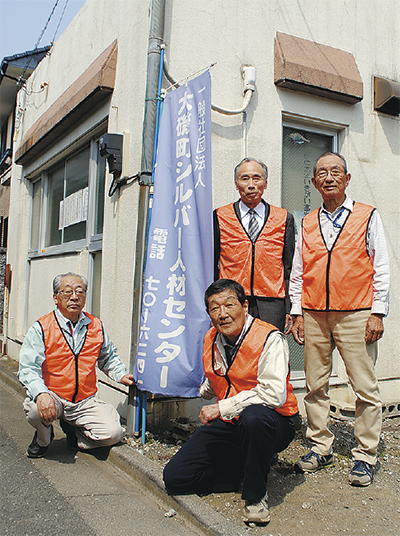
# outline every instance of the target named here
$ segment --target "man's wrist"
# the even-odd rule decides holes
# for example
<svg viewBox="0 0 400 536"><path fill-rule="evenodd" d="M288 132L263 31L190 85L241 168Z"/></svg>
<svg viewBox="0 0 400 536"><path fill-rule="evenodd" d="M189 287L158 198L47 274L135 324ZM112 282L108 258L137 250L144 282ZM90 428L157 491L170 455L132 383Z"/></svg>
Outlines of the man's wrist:
<svg viewBox="0 0 400 536"><path fill-rule="evenodd" d="M222 418L226 418L227 414L229 414L228 408L230 408L231 404L231 402L228 397L228 399L223 399L217 402L218 407L219 409L220 415Z"/></svg>
<svg viewBox="0 0 400 536"><path fill-rule="evenodd" d="M302 312L302 307L300 303L298 304L293 304L292 302L291 312L292 313L290 313L292 317L301 316L302 316L303 310Z"/></svg>
<svg viewBox="0 0 400 536"><path fill-rule="evenodd" d="M37 400L41 395L45 394L49 395L49 392L47 391L43 391L39 393L38 393L34 399L35 403Z"/></svg>

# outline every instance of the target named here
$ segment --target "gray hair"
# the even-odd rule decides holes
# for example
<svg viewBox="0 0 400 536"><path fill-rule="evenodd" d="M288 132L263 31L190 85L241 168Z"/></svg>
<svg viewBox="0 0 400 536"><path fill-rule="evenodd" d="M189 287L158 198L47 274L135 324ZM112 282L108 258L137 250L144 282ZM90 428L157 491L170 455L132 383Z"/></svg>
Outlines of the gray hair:
<svg viewBox="0 0 400 536"><path fill-rule="evenodd" d="M237 164L234 170L234 179L236 184L238 176L239 171L239 167L243 164L249 162L255 162L260 165L261 165L264 171L265 177L266 180L268 177L268 169L266 164L254 158L246 157L242 159L242 161L238 164Z"/></svg>
<svg viewBox="0 0 400 536"><path fill-rule="evenodd" d="M345 158L340 154L336 152L326 152L318 157L315 161L313 169L313 175L315 178L317 166L318 161L323 157L332 155L337 156L341 159L345 174L347 174L347 164Z"/></svg>
<svg viewBox="0 0 400 536"><path fill-rule="evenodd" d="M85 289L86 292L88 285L87 279L83 276L72 272L68 272L66 273L57 275L53 280L53 293L56 294L58 293L62 284L62 281L64 277L68 276L77 277L81 279L84 285Z"/></svg>

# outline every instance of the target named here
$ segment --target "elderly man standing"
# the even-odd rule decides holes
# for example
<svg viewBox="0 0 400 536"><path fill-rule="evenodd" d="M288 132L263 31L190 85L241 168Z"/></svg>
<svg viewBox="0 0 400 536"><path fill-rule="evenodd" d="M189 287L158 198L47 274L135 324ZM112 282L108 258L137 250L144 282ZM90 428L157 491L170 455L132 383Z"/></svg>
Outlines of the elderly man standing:
<svg viewBox="0 0 400 536"><path fill-rule="evenodd" d="M368 486L373 480L373 467L376 463L381 426L381 401L374 367L377 356L377 342L383 335L383 317L388 313L389 281L388 257L381 219L376 209L371 206L352 201L345 193L351 177L344 158L336 153L326 153L316 160L312 181L324 200L322 207L305 216L296 249L290 284L292 313L295 317L292 333L299 344L305 344L305 364L307 393L304 400L308 422L307 435L313 449L296 463L299 471L312 472L333 462L332 447L334 436L328 427L330 408L329 391L329 379L332 369L332 351L336 346L344 362L350 383L356 395L355 424L354 430L357 446L353 451L354 464L348 478L352 486Z"/></svg>
<svg viewBox="0 0 400 536"><path fill-rule="evenodd" d="M199 417L204 426L200 427L169 462L164 470L164 480L168 492L175 495L189 493L209 493L213 491L230 491L238 489L243 478L242 497L245 501L244 514L246 522L267 523L270 519L266 489L267 474L275 454L285 449L293 438L295 429L300 420L297 401L289 380L289 354L286 339L275 327L248 314L248 304L242 286L231 280L223 279L215 282L206 290L205 297L206 308L214 326L205 335L203 351L203 363L206 379L200 390L203 397L210 399L216 395L219 402L202 407Z"/></svg>
<svg viewBox="0 0 400 536"><path fill-rule="evenodd" d="M214 258L215 262L214 279L229 278L239 282L244 288L249 304L249 312L254 316L274 325L283 331L290 321L290 304L288 296L288 286L294 250L295 237L293 216L284 209L276 207L265 202L262 196L267 187L268 169L264 163L251 158L245 158L236 167L234 173L235 184L240 196L240 200L214 210Z"/></svg>
<svg viewBox="0 0 400 536"><path fill-rule="evenodd" d="M92 315L82 312L86 301L87 281L83 276L68 272L55 277L53 281L53 297L56 309L36 321L28 331L20 352L19 379L27 391L27 397L24 402L24 410L28 421L36 430L32 441L27 450L28 457L37 458L44 456L54 436L52 423L59 418L61 426L67 435L68 448L78 450L84 450L113 445L119 442L124 434L119 415L114 407L96 398L96 365L111 378L127 386L133 384L133 376L127 373L125 366L120 359L100 320Z"/></svg>

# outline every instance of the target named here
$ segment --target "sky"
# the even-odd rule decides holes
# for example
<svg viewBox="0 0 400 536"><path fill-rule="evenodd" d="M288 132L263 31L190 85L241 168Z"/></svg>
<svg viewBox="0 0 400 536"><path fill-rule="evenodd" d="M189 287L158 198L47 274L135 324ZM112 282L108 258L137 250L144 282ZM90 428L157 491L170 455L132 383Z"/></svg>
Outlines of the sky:
<svg viewBox="0 0 400 536"><path fill-rule="evenodd" d="M57 1L57 0L0 0L0 63L5 56L10 56L34 49L36 44ZM37 48L48 45L52 42L58 25L65 7L65 12L55 38L56 41L78 12L85 2L85 0L59 0L56 8L45 32Z"/></svg>

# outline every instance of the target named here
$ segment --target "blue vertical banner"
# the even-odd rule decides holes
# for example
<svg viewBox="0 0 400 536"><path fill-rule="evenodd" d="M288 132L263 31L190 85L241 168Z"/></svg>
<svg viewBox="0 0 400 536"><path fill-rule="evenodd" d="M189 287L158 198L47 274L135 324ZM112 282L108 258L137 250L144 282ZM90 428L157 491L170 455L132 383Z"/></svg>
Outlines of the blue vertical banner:
<svg viewBox="0 0 400 536"><path fill-rule="evenodd" d="M213 279L212 191L211 152L211 83L209 70L166 95L160 125L154 180L154 195L147 250L140 331L134 376L140 390L167 396L196 397L203 377L203 369L201 360L203 337L210 325L204 304L204 292Z"/></svg>

